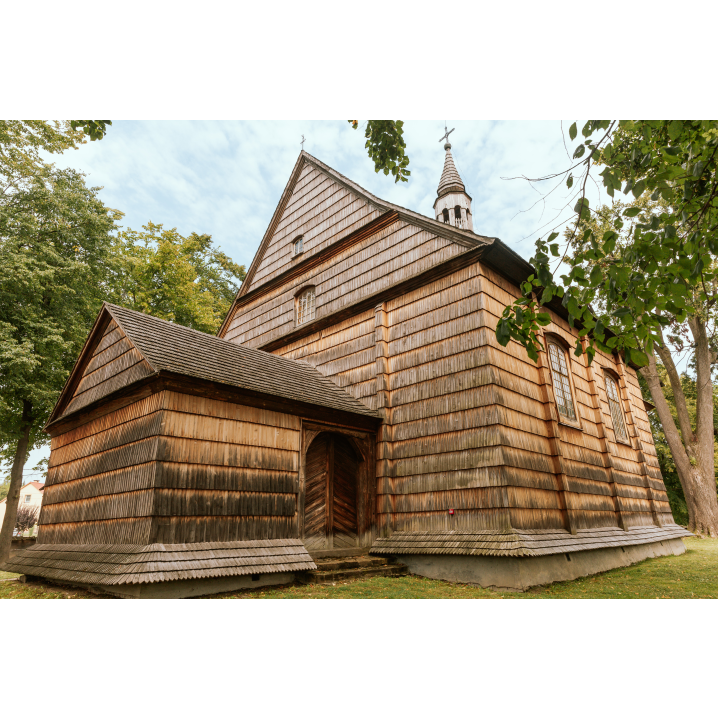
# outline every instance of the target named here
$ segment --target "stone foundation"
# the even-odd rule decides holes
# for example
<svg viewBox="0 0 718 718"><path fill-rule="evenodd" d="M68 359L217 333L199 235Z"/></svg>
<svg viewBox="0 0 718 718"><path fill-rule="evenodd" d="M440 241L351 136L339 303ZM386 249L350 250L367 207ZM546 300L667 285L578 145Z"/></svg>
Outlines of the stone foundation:
<svg viewBox="0 0 718 718"><path fill-rule="evenodd" d="M523 591L533 586L574 579L637 563L648 558L670 555L680 555L687 551L681 538L672 538L660 542L529 557L485 556L418 554L396 554L397 560L407 565L412 573L434 579L478 585L499 590L514 590Z"/></svg>

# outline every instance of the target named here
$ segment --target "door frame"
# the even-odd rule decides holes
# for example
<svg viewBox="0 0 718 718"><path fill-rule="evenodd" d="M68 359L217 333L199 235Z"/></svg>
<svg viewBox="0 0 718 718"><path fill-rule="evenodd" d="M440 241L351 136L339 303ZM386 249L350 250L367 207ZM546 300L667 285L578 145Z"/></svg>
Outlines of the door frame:
<svg viewBox="0 0 718 718"><path fill-rule="evenodd" d="M324 549L311 552L312 557L357 555L365 553L376 537L376 436L374 432L363 431L321 422L303 420L302 424L297 513L297 529L299 538L303 540L304 528L305 484L307 451L315 438L322 433L339 434L347 439L356 453L358 461L357 476L357 528L358 544L357 548L341 549Z"/></svg>

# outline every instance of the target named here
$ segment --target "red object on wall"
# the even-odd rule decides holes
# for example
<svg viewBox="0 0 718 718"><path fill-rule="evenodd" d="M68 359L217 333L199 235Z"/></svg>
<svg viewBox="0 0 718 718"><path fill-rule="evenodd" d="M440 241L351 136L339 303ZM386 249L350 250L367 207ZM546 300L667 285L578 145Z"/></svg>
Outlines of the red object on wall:
<svg viewBox="0 0 718 718"><path fill-rule="evenodd" d="M454 509L449 509L449 515L454 515Z"/></svg>

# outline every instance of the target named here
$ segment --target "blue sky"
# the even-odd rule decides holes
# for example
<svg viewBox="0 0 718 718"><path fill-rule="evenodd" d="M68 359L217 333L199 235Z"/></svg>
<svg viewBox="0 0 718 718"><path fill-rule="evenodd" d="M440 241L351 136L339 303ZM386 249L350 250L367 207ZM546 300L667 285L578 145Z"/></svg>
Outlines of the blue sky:
<svg viewBox="0 0 718 718"><path fill-rule="evenodd" d="M405 122L405 137L412 175L408 183L395 184L392 178L375 172L364 147L363 129L353 130L345 120L325 121L114 121L105 138L51 158L59 166L70 167L86 172L88 185L104 187L99 194L106 205L124 211L123 226L138 229L149 221L176 228L182 233L208 233L233 260L249 266L298 156L302 134L307 151L378 196L431 217L444 158L443 142L444 120ZM524 180L507 180L502 178L520 176L537 177L569 166L560 121L448 121L454 159L473 202L474 231L485 236L499 237L527 259L532 255L534 239L555 225L566 224L572 213L563 209L568 195L564 186L545 200L540 195L554 185L534 186ZM26 466L25 481L36 478L31 469L50 452L45 448L32 453ZM598 195L593 187L592 205ZM569 122L562 123L566 135Z"/></svg>
<svg viewBox="0 0 718 718"><path fill-rule="evenodd" d="M115 121L105 139L68 152L53 161L86 172L88 184L104 187L100 195L105 203L126 213L122 225L138 229L149 220L186 232L208 233L236 261L249 265L297 159L303 134L307 151L382 198L430 216L443 163L443 121L406 121L405 136L412 174L409 182L396 185L391 177L375 173L364 148L363 131L342 120L270 122L253 121L221 122L199 121ZM524 239L554 215L561 196L530 209L540 196L525 180L506 181L501 178L519 175L537 176L567 166L559 121L534 122L449 121L454 159L474 202L475 232L501 238L527 258L532 255L533 239Z"/></svg>

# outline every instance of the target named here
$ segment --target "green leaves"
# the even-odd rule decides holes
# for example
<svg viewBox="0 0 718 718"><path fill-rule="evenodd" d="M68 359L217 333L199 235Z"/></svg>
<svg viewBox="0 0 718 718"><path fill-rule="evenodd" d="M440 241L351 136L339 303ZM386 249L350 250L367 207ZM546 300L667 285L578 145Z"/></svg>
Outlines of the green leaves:
<svg viewBox="0 0 718 718"><path fill-rule="evenodd" d="M547 313L538 313L536 316L536 322L541 326L547 326L551 321L551 316Z"/></svg>
<svg viewBox="0 0 718 718"><path fill-rule="evenodd" d="M103 139L107 131L107 126L113 123L110 121L70 121L71 129L80 129L93 141Z"/></svg>
<svg viewBox="0 0 718 718"><path fill-rule="evenodd" d="M675 120L671 121L668 127L668 135L671 140L677 140L681 135L683 131L683 121Z"/></svg>
<svg viewBox="0 0 718 718"><path fill-rule="evenodd" d="M376 173L382 171L387 176L391 173L395 178L395 182L402 181L406 182L411 173L407 168L410 159L405 152L406 145L403 136L403 121L377 120L368 120L365 133L366 141L365 146L368 151L369 157L374 161ZM356 130L359 121L349 121Z"/></svg>
<svg viewBox="0 0 718 718"><path fill-rule="evenodd" d="M564 256L554 238L537 240L534 259L535 277L523 284L524 295L532 286L538 298L538 306L523 305L520 313L510 310L504 317L509 335L524 345L531 356L536 350L541 305L561 296L569 324L588 340L587 353L597 350L625 352L626 360L643 367L655 341L659 341L664 327L678 327L692 315L714 322L718 311L718 231L718 120L626 120L612 124L608 121L588 121L581 130L584 140L574 151L574 159L581 159L581 176L574 176L575 166L566 171L566 187L587 186L587 177L595 163L603 164L600 174L609 197L617 197L612 204L592 210L585 196L574 200L575 223L564 236L571 241ZM562 279L555 279L549 267L550 258L562 257ZM571 140L579 138L576 122L568 129ZM610 135L596 134L610 126ZM588 310L589 305L594 308L595 318ZM627 200L617 193L623 190Z"/></svg>
<svg viewBox="0 0 718 718"><path fill-rule="evenodd" d="M646 184L644 180L640 180L634 184L631 191L636 198L640 197L646 189Z"/></svg>

